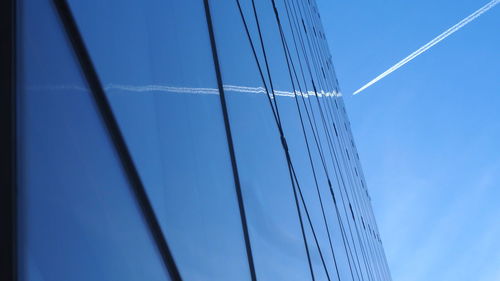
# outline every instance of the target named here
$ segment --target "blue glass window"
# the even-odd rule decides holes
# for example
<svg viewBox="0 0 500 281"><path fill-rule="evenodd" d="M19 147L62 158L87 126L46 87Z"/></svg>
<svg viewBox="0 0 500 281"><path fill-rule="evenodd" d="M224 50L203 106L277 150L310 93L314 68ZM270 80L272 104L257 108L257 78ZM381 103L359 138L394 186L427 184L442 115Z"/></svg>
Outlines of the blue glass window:
<svg viewBox="0 0 500 281"><path fill-rule="evenodd" d="M228 146L210 46L203 1L174 1L154 0L150 1L116 0L112 1L69 1L81 32L134 161L151 200L181 274L187 280L244 280L250 278L248 263Z"/></svg>
<svg viewBox="0 0 500 281"><path fill-rule="evenodd" d="M215 35L220 61L222 75L233 136L247 214L257 279L262 280L307 280L311 278L292 185L289 169L271 107L249 43L236 1L210 1ZM245 16L253 15L251 1L241 1L242 9ZM262 51L257 49L259 58L263 57ZM255 20L249 18L248 24L254 24ZM266 76L265 68L262 61L262 68Z"/></svg>
<svg viewBox="0 0 500 281"><path fill-rule="evenodd" d="M24 0L19 7L21 23L18 30L19 45L23 46L18 51L18 142L19 187L18 194L19 220L18 224L19 266L19 280L33 281L144 280L170 280L130 186L117 153L86 83L54 7L50 1Z"/></svg>

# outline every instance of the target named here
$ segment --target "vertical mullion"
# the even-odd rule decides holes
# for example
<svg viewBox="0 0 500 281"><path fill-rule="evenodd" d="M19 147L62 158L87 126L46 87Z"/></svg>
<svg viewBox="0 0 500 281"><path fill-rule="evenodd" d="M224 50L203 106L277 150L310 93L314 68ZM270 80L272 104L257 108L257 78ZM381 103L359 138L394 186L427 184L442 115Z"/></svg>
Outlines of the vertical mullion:
<svg viewBox="0 0 500 281"><path fill-rule="evenodd" d="M232 135L226 101L221 72L218 55L214 32L210 8L208 0L204 0L204 5L208 30L209 34L213 59L219 94L226 132L227 141L231 160L234 180L240 215L244 237L249 268L252 281L257 281L256 274L248 228L245 211L244 201L243 199L240 181Z"/></svg>
<svg viewBox="0 0 500 281"><path fill-rule="evenodd" d="M11 280L13 281L17 279L17 261L16 196L16 121L16 74L16 58L15 54L16 42L16 26L15 22L16 18L16 0L2 0L0 3L0 248L0 274L3 280Z"/></svg>

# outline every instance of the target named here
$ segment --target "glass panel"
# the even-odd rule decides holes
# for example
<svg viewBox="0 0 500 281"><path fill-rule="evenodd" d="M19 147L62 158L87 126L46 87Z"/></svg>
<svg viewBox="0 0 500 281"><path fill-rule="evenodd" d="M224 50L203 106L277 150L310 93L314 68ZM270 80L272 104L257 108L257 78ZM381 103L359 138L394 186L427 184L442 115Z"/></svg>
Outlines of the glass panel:
<svg viewBox="0 0 500 281"><path fill-rule="evenodd" d="M321 28L318 15L315 8L314 3L303 1L276 1L281 15L286 15L288 24L293 27L294 41L291 29L284 23L284 31L286 37L296 43L292 49L296 46L302 59L293 63L302 67L300 72L304 74L302 85L307 85L307 90L310 94L303 104L303 112L307 110L306 119L311 122L306 131L312 142L316 141L313 134L316 134L318 144L314 143L312 151L313 159L319 169L318 175L325 212L330 229L331 238L341 278L351 278L349 263L354 266L347 256L353 244L346 220L351 218L343 210L339 187L342 181L337 177L338 169L342 169L342 159L337 163L334 157L343 155L339 152L342 148L337 146L338 140L335 130L332 116L338 115L338 109L333 107L332 96L336 97L336 82L331 77L335 78L334 73L330 72L328 64L329 54L322 49L322 40L320 33ZM338 214L329 191L325 170L319 153L320 149L326 165L326 171L330 178L339 205ZM344 238L337 215L343 218L343 226L347 231ZM311 81L312 77L319 95L315 97ZM331 275L336 274L335 270L330 270ZM307 34L303 28L307 28Z"/></svg>
<svg viewBox="0 0 500 281"><path fill-rule="evenodd" d="M112 106L131 153L144 183L182 276L187 280L244 280L250 277L226 136L205 16L203 1L165 1L113 0L109 1L70 1L71 7Z"/></svg>
<svg viewBox="0 0 500 281"><path fill-rule="evenodd" d="M294 97L294 90L299 90L297 81L293 76L293 69L290 64L290 73L287 65L287 61L280 36L280 32L271 1L256 0L257 13L261 25L261 29L269 64L271 75L276 93L276 102L278 106L281 120L292 160L297 176L314 229L321 252L320 254L306 215L304 215L305 224L308 231L308 239L316 280L328 280L321 258L322 255L330 277L334 277L335 269L327 232L316 187L304 138L304 133L301 126L297 104L298 100ZM281 23L285 23L285 10L280 1L276 1L277 8ZM287 25L283 24L283 32L287 39L286 44L292 51L292 37L288 29L286 29ZM321 181L320 192L325 186L326 181ZM258 35L258 31L254 29L254 34ZM294 78L293 85L290 75ZM293 63L299 65L296 59Z"/></svg>
<svg viewBox="0 0 500 281"><path fill-rule="evenodd" d="M170 280L126 178L118 156L86 84L51 1L25 0L20 2L19 55L18 145L19 185L18 201L19 207L19 280L31 281L146 280Z"/></svg>
<svg viewBox="0 0 500 281"><path fill-rule="evenodd" d="M246 35L244 27L235 1L210 1L213 15L214 27L231 125L234 138L236 153L249 225L250 235L258 280L307 280L311 279L303 238L301 231L287 163L279 134L268 99L265 94L262 81ZM241 1L245 17L253 16L251 1ZM254 25L256 21L249 18L248 25ZM264 62L262 61L263 72L267 79ZM265 29L274 27L271 25L266 25ZM258 58L263 58L261 52Z"/></svg>

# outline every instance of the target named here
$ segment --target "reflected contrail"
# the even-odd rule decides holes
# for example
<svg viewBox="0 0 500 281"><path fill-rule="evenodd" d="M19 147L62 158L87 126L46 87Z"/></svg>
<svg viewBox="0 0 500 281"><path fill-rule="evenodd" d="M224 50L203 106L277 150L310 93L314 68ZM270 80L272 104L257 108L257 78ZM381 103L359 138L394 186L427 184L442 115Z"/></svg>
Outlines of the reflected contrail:
<svg viewBox="0 0 500 281"><path fill-rule="evenodd" d="M116 84L111 83L104 86L104 90L107 92L128 92L145 93L158 92L176 94L188 94L211 95L219 95L219 88L197 87L191 87L169 86L160 84L138 85ZM294 91L274 90L274 96L292 97L301 96L307 99L309 96L328 97L341 97L342 93L334 90L331 92L326 92L322 90L317 92L311 91L304 92L298 91L292 92ZM85 87L74 85L41 85L33 86L27 86L27 90L48 90L58 92L63 91L81 91L85 92L89 90ZM267 94L265 88L261 87L256 87L232 85L224 84L223 87L225 91L240 93L261 94ZM275 97L270 94L271 98Z"/></svg>
<svg viewBox="0 0 500 281"><path fill-rule="evenodd" d="M410 61L419 55L423 53L444 39L460 29L467 24L475 19L495 6L500 2L500 0L493 0L473 13L438 36L396 64L375 78L359 89L352 94L355 95L367 88L391 73Z"/></svg>

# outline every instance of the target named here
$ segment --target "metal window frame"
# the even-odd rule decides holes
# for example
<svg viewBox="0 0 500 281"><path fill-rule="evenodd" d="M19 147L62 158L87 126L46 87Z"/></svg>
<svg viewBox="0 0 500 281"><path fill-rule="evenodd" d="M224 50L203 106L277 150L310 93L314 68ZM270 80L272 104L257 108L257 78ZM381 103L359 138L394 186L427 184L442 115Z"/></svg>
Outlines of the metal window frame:
<svg viewBox="0 0 500 281"><path fill-rule="evenodd" d="M0 3L0 280L17 280L16 219L16 138L16 0L2 0Z"/></svg>

